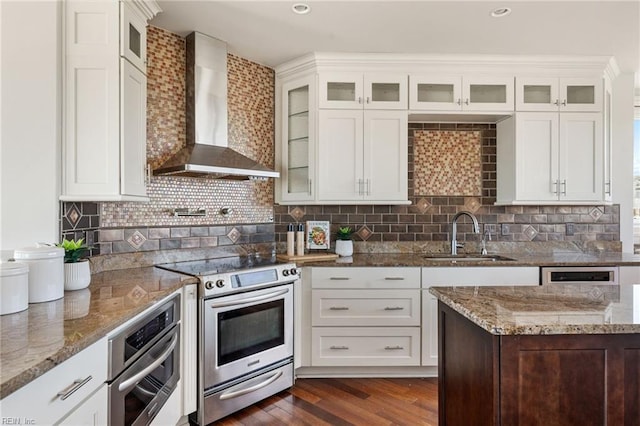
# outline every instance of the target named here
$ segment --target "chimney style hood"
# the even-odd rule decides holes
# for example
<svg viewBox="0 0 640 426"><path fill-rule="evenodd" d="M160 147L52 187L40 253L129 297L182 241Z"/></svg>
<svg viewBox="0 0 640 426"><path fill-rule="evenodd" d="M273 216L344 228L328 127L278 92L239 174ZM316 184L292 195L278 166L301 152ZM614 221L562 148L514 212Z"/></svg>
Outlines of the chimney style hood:
<svg viewBox="0 0 640 426"><path fill-rule="evenodd" d="M167 175L193 177L207 177L240 180L279 177L279 173L266 167L228 147L227 110L227 48L224 42L194 31L186 37L186 146L154 171L154 175Z"/></svg>

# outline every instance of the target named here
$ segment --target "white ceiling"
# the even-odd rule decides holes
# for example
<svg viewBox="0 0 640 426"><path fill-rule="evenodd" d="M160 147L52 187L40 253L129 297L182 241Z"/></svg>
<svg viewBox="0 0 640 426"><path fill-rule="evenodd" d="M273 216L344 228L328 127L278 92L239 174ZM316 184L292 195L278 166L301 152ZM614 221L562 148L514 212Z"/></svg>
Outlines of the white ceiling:
<svg viewBox="0 0 640 426"><path fill-rule="evenodd" d="M640 0L614 1L454 1L307 1L313 10L308 15L296 15L290 10L293 4L302 1L221 1L157 0L163 11L150 23L181 35L196 30L227 42L229 52L253 61L272 67L312 51L337 52L365 52L556 55L614 55L623 73L640 71ZM492 18L489 13L496 7L511 7L511 15L499 19Z"/></svg>

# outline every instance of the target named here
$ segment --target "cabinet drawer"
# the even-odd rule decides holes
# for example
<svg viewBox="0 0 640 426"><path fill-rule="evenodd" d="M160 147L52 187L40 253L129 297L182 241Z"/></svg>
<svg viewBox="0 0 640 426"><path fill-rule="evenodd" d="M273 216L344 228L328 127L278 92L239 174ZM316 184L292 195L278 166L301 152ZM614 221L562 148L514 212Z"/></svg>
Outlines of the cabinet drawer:
<svg viewBox="0 0 640 426"><path fill-rule="evenodd" d="M313 327L312 332L312 366L420 366L420 327Z"/></svg>
<svg viewBox="0 0 640 426"><path fill-rule="evenodd" d="M312 326L319 326L343 325L348 326L420 326L420 290L312 290Z"/></svg>
<svg viewBox="0 0 640 426"><path fill-rule="evenodd" d="M107 339L103 338L46 373L4 399L0 402L2 415L6 418L27 418L34 421L34 424L52 424L70 412L103 384L107 377ZM67 393L67 397L63 401L61 393Z"/></svg>
<svg viewBox="0 0 640 426"><path fill-rule="evenodd" d="M420 288L420 268L392 267L340 267L336 268L328 267L316 267L311 268L312 288L325 288L329 289L334 288L344 289L349 288L376 288L380 289L413 288Z"/></svg>

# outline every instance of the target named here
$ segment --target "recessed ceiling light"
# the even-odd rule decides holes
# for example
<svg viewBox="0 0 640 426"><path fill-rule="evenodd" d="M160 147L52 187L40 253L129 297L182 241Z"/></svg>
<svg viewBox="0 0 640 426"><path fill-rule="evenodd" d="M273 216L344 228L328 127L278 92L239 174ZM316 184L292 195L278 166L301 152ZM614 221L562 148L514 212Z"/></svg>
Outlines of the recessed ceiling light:
<svg viewBox="0 0 640 426"><path fill-rule="evenodd" d="M310 12L311 10L310 6L306 4L302 3L297 3L292 6L292 8L293 12L297 14L306 14Z"/></svg>
<svg viewBox="0 0 640 426"><path fill-rule="evenodd" d="M511 9L507 7L501 7L495 9L491 12L491 16L496 18L508 16L511 12Z"/></svg>

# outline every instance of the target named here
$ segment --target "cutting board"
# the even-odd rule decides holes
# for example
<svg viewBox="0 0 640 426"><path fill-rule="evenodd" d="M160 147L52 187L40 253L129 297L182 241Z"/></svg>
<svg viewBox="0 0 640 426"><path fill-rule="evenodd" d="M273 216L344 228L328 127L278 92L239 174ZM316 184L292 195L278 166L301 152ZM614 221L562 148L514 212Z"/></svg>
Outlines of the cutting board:
<svg viewBox="0 0 640 426"><path fill-rule="evenodd" d="M284 261L301 262L299 263L314 261L329 261L337 259L339 257L337 254L329 253L319 253L315 254L310 254L289 256L285 254L279 254L276 256L278 260Z"/></svg>

